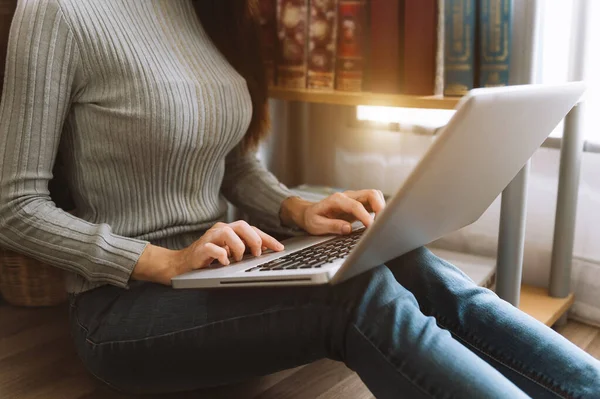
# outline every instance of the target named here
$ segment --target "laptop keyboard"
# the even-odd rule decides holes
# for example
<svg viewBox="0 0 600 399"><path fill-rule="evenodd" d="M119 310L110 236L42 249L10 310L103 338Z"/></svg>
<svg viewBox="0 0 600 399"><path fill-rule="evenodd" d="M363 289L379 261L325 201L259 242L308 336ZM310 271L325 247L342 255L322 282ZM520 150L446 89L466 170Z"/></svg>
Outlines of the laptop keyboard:
<svg viewBox="0 0 600 399"><path fill-rule="evenodd" d="M319 268L338 259L345 258L358 242L364 230L364 228L345 236L340 236L333 239L304 249L259 265L246 270L246 272L267 271L274 271L300 269L310 269Z"/></svg>

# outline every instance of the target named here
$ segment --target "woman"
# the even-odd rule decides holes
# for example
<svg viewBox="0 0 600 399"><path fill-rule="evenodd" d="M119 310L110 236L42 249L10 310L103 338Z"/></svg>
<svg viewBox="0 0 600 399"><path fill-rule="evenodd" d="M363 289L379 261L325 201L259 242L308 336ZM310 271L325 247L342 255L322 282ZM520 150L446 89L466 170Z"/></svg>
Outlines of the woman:
<svg viewBox="0 0 600 399"><path fill-rule="evenodd" d="M254 9L245 1L144 0L21 0L13 20L0 118L0 244L69 271L72 331L80 357L91 373L111 386L129 392L175 392L230 383L328 357L342 361L355 370L378 398L438 398L553 398L600 398L600 364L557 334L476 285L457 269L422 248L336 286L174 291L169 287L172 276L206 266L215 260L226 266L247 251L257 256L265 249L280 251L284 246L261 230L301 229L312 234L349 233L349 219L371 224L370 210L379 213L385 204L379 192L373 190L341 193L314 204L295 197L256 161L253 149L266 131L266 84L259 53ZM51 201L47 188L58 152L64 161L66 177L76 208L74 214L64 212ZM243 222L221 223L227 209L224 197L252 215L261 229Z"/></svg>

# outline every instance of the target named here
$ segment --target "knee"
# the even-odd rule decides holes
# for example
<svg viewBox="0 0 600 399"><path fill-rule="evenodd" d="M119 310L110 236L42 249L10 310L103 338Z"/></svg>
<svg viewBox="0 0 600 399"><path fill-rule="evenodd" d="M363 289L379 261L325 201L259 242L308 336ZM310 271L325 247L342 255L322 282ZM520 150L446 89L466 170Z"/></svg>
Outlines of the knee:
<svg viewBox="0 0 600 399"><path fill-rule="evenodd" d="M434 289L445 291L449 290L458 293L464 290L469 290L478 286L463 271L450 263L440 258L424 247L421 247L387 263L388 266L399 283L412 291L420 291L425 290L430 291Z"/></svg>
<svg viewBox="0 0 600 399"><path fill-rule="evenodd" d="M409 306L418 308L418 304L413 294L404 287L400 285L388 267L381 265L366 272L352 278L334 287L335 293L345 305L346 310L353 323L358 323L370 318L380 313L381 309L399 304L405 304Z"/></svg>

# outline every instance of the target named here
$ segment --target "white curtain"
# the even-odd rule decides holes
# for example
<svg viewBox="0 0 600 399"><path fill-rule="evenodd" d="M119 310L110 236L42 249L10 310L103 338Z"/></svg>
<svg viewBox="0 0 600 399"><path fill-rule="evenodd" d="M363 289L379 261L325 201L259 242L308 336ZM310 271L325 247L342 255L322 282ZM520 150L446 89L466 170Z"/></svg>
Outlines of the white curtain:
<svg viewBox="0 0 600 399"><path fill-rule="evenodd" d="M584 116L584 136L587 142L600 143L600 68L600 25L595 23L600 16L600 2L596 0L540 0L539 4L540 18L540 42L537 74L539 83L558 83L576 79L573 72L581 67L583 71L583 77L588 85L588 92L586 98ZM585 37L584 50L582 55L576 51L578 37ZM554 138L562 136L562 124L553 133Z"/></svg>

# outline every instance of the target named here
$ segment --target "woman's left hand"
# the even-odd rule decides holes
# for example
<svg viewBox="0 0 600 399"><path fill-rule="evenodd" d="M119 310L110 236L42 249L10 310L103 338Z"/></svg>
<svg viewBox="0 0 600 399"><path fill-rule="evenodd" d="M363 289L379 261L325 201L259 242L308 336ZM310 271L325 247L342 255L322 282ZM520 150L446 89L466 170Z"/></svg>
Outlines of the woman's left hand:
<svg viewBox="0 0 600 399"><path fill-rule="evenodd" d="M373 222L372 211L377 216L385 206L385 199L380 190L361 190L359 191L349 191L334 194L317 203L306 201L296 197L287 198L282 204L281 213L282 222L287 225L295 225L313 235L336 234L349 234L352 230L351 223L358 220L368 227Z"/></svg>

